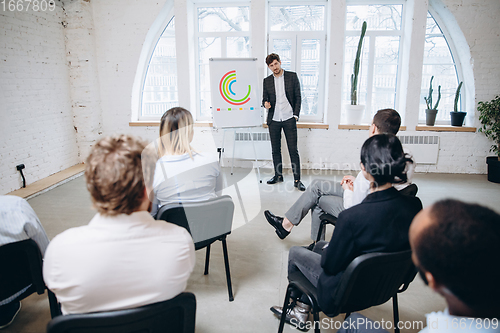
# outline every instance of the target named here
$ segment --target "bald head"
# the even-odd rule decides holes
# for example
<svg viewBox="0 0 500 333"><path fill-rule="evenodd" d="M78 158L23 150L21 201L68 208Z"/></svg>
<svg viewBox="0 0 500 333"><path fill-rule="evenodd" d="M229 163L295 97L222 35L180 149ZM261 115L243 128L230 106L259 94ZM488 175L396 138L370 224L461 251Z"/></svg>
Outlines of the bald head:
<svg viewBox="0 0 500 333"><path fill-rule="evenodd" d="M479 312L499 308L498 301L500 294L500 268L497 263L500 256L500 215L489 209L475 204L470 204L454 200L443 200L421 211L414 219L410 228L409 237L415 263L422 271L431 273L435 281L446 288L469 307Z"/></svg>

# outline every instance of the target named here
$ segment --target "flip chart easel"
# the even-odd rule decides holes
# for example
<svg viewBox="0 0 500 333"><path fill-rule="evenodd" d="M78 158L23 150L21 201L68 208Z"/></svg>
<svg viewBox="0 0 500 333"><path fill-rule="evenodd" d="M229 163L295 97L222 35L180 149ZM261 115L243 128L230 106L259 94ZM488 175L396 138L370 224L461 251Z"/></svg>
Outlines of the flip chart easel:
<svg viewBox="0 0 500 333"><path fill-rule="evenodd" d="M234 157L236 142L236 129L248 128L253 147L258 176L261 183L260 170L258 165L257 154L251 130L252 127L262 127L262 107L259 98L259 82L257 73L257 58L210 58L209 62L212 104L212 109L214 124L214 128L220 128L224 130L221 152L224 151L225 137L227 129L234 131L233 142L233 149L231 169L231 175L233 175Z"/></svg>

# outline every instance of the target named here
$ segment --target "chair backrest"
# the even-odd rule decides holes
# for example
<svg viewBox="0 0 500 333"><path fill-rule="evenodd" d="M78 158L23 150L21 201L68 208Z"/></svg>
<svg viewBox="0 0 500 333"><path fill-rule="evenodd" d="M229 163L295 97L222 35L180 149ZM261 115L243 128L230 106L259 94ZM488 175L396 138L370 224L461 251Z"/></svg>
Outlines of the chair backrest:
<svg viewBox="0 0 500 333"><path fill-rule="evenodd" d="M411 259L411 250L392 253L370 253L359 256L352 261L346 269L333 296L335 303L335 312L327 315L334 316L340 313L348 313L361 310L384 303L400 291L405 290L416 274L416 269Z"/></svg>
<svg viewBox="0 0 500 333"><path fill-rule="evenodd" d="M196 300L194 294L186 292L180 294L173 299L136 308L130 309L84 314L74 314L59 316L50 321L47 327L47 333L161 333L172 332L195 333Z"/></svg>
<svg viewBox="0 0 500 333"><path fill-rule="evenodd" d="M36 242L31 239L20 241L0 246L0 300L6 299L28 286L32 285L23 295L24 298L35 291L39 294L43 294L45 289L42 272L42 255Z"/></svg>
<svg viewBox="0 0 500 333"><path fill-rule="evenodd" d="M189 226L186 228L191 234L195 244L229 234L231 232L234 209L234 204L230 196L226 195L200 202L189 202L178 204L168 204L161 207L157 215L157 220L163 220L177 224L184 227Z"/></svg>
<svg viewBox="0 0 500 333"><path fill-rule="evenodd" d="M404 195L411 196L415 197L418 191L418 188L416 184L412 183L413 184L410 184L401 190L399 192Z"/></svg>

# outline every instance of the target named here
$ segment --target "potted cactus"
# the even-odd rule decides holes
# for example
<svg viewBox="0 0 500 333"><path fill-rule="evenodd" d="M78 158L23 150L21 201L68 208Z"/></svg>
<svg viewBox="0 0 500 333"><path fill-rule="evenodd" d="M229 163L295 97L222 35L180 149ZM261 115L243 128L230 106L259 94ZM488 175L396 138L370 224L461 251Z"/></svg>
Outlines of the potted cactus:
<svg viewBox="0 0 500 333"><path fill-rule="evenodd" d="M351 103L346 105L347 116L347 120L348 124L360 124L364 112L365 106L363 105L358 105L358 85L359 71L361 62L360 57L361 59L362 46L367 27L366 21L364 21L362 25L361 33L358 44L357 51L354 63L353 74L351 74Z"/></svg>
<svg viewBox="0 0 500 333"><path fill-rule="evenodd" d="M460 95L460 91L463 84L463 82L460 82L457 88L455 96L454 105L454 111L450 113L451 125L454 126L462 126L466 115L466 112L464 112L458 111L458 103Z"/></svg>
<svg viewBox="0 0 500 333"><path fill-rule="evenodd" d="M488 180L496 183L500 183L500 97L496 96L491 102L479 102L477 109L479 112L479 119L482 125L479 131L485 134L487 138L492 139L494 143L489 150L497 155L487 157L488 173Z"/></svg>
<svg viewBox="0 0 500 333"><path fill-rule="evenodd" d="M434 76L432 76L430 80L430 84L429 88L428 97L424 97L425 103L426 101L427 109L425 110L426 114L426 125L429 126L434 126L435 122L436 115L438 111L437 107L438 107L441 97L441 86L438 86L438 98L433 108L432 103L433 101L432 96L433 92L432 83Z"/></svg>

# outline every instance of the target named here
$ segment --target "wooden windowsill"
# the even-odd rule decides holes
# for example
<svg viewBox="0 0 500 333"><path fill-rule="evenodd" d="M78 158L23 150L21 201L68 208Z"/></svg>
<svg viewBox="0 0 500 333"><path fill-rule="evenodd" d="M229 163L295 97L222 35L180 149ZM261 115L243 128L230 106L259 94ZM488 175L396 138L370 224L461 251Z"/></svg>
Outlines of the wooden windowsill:
<svg viewBox="0 0 500 333"><path fill-rule="evenodd" d="M131 121L130 123L129 121L129 126L134 127L159 127L160 123L160 121ZM210 122L195 122L194 126L197 127L212 127L214 123Z"/></svg>
<svg viewBox="0 0 500 333"><path fill-rule="evenodd" d="M452 126L440 125L430 126L420 125L416 127L416 131L424 131L445 132L476 132L477 128L473 127L464 127Z"/></svg>
<svg viewBox="0 0 500 333"><path fill-rule="evenodd" d="M370 125L345 125L339 124L337 129L341 129L346 130L344 129L351 130L369 130ZM400 126L400 131L406 131L406 126Z"/></svg>
<svg viewBox="0 0 500 333"><path fill-rule="evenodd" d="M329 129L329 125L328 124L320 123L311 123L301 122L297 122L297 128L301 128L318 129ZM269 128L267 124L263 124L264 129L265 128Z"/></svg>
<svg viewBox="0 0 500 333"><path fill-rule="evenodd" d="M329 125L328 124L318 123L312 123L298 122L297 124L297 128L321 129L329 129ZM128 126L143 127L158 127L160 123L159 121L131 121ZM213 127L213 123L211 122L195 122L194 126L197 127ZM266 128L268 127L267 124L263 124L263 127Z"/></svg>

